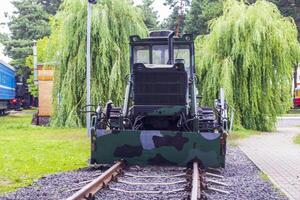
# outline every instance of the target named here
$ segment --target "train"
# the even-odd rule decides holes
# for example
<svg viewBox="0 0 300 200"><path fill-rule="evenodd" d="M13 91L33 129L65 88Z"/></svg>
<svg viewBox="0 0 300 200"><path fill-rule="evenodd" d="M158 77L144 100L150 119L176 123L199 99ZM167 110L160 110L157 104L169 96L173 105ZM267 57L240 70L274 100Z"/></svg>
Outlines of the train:
<svg viewBox="0 0 300 200"><path fill-rule="evenodd" d="M197 90L196 81L194 39L192 34L186 34L181 37L175 36L175 32L166 30L150 32L149 37L144 38L134 35L130 37L130 74L128 78L123 105L122 107L115 107L111 101L107 102L104 108L100 104L92 115L91 142L91 153L90 164L112 164L118 160L123 160L129 165L165 165L186 166L198 161L202 168L213 167L225 167L226 143L228 128L227 106L224 91L220 87L220 93L218 99L212 99L213 107L198 106L200 97Z"/></svg>
<svg viewBox="0 0 300 200"><path fill-rule="evenodd" d="M9 109L16 110L27 109L33 107L31 106L36 106L36 98L35 98L30 94L29 87L27 81L27 80L31 74L31 69L27 67L23 67L22 72L22 74L17 74L15 77L15 81L16 85L15 90L16 88L16 93L15 98L10 101L9 105Z"/></svg>
<svg viewBox="0 0 300 200"><path fill-rule="evenodd" d="M29 91L29 87L27 81L27 80L31 74L31 69L27 67L22 67L22 74L17 74L18 69L1 60L0 61L0 115L4 115L7 110L19 110L31 108L33 106L37 106L37 99L32 96Z"/></svg>
<svg viewBox="0 0 300 200"><path fill-rule="evenodd" d="M14 67L5 62L1 60L0 61L0 115L4 115L6 111L9 107L10 102L14 100L16 96L16 86L15 77L16 71Z"/></svg>

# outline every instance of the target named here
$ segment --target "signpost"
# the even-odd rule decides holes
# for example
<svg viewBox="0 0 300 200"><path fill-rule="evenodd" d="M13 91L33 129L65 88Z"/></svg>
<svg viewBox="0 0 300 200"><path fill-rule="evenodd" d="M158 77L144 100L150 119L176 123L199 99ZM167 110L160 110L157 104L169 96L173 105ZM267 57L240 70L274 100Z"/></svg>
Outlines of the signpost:
<svg viewBox="0 0 300 200"><path fill-rule="evenodd" d="M34 84L36 85L38 84L37 71L38 70L37 67L37 61L38 63L37 58L37 47L36 40L34 40L33 47L33 56L34 72Z"/></svg>
<svg viewBox="0 0 300 200"><path fill-rule="evenodd" d="M91 92L91 51L91 29L92 11L92 5L95 4L96 4L96 0L88 0L88 6L87 10L88 14L87 19L87 44L86 63L86 82L87 86L86 109L86 119L87 133L88 137L90 137L91 119L90 113L91 97L90 90Z"/></svg>

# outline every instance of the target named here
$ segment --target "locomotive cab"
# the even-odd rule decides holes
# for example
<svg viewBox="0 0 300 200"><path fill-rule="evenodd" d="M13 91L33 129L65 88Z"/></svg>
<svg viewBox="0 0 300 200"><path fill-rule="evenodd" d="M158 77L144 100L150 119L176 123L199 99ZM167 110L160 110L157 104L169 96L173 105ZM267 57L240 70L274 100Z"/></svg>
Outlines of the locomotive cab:
<svg viewBox="0 0 300 200"><path fill-rule="evenodd" d="M132 105L129 110L129 115L136 119L139 117L144 129L151 130L180 130L177 123L183 115L188 115L190 107L189 90L189 77L193 77L193 66L191 66L193 58L193 50L192 35L186 35L181 38L173 38L173 32L163 31L165 32L151 32L149 37L145 39L140 39L138 35L130 37L131 55L130 63L132 75L132 95L130 101Z"/></svg>

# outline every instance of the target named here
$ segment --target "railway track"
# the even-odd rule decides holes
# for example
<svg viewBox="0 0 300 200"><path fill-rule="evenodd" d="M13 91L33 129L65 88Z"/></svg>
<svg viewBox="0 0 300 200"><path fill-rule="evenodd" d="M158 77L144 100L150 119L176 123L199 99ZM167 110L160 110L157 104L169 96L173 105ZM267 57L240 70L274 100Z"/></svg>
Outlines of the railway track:
<svg viewBox="0 0 300 200"><path fill-rule="evenodd" d="M219 187L215 188L208 185L214 184L223 187L228 185L216 180L222 178L222 176L212 173L205 172L199 169L198 163L194 162L191 168L169 167L164 167L154 170L154 168L149 167L145 169L138 167L139 166L127 168L123 161L119 161L103 173L93 180L87 181L82 183L84 186L80 188L74 188L75 193L66 200L82 200L106 199L115 198L115 196L120 196L120 199L134 199L138 198L153 199L171 198L176 199L189 199L194 200L201 199L205 199L203 190L212 190L217 192L228 193L225 191ZM116 195L109 197L106 195Z"/></svg>

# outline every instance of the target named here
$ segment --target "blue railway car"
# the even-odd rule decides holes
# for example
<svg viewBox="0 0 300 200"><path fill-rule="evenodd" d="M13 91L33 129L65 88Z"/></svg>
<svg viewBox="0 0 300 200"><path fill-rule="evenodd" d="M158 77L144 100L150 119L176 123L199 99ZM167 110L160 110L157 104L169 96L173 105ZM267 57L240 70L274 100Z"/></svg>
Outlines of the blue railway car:
<svg viewBox="0 0 300 200"><path fill-rule="evenodd" d="M16 88L15 81L15 70L13 67L1 60L0 61L0 115L3 115L8 106L9 101L15 98L15 86Z"/></svg>

